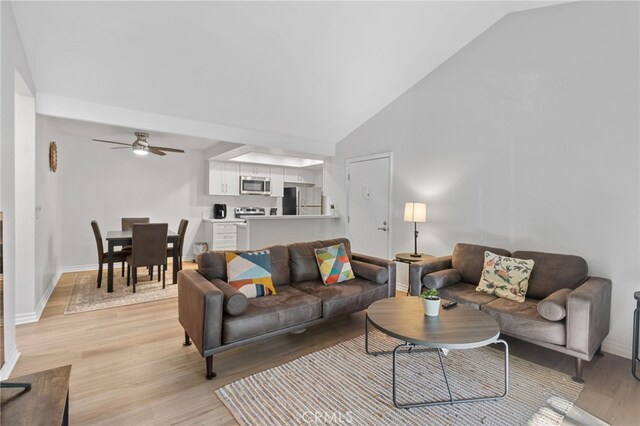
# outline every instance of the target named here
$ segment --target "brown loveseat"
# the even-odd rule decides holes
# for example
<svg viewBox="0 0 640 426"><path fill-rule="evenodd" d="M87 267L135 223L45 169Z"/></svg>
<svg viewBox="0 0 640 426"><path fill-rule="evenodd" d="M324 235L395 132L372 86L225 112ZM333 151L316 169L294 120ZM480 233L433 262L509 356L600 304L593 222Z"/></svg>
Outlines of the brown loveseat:
<svg viewBox="0 0 640 426"><path fill-rule="evenodd" d="M267 247L270 252L272 278L276 291L275 295L249 299L227 284L226 263L224 251L211 251L198 256L198 270L181 270L178 275L179 309L179 320L185 331L185 346L192 340L202 356L206 358L207 379L215 377L213 370L213 354L276 335L303 329L332 317L362 310L378 299L395 296L396 276L395 262L350 252L350 241L342 238L333 240L317 241ZM344 243L356 278L339 284L324 285L317 266L314 249L338 244Z"/></svg>
<svg viewBox="0 0 640 426"><path fill-rule="evenodd" d="M505 249L458 243L452 255L410 265L410 293L418 296L424 288L437 288L442 298L457 301L481 310L495 318L504 334L576 357L576 373L574 380L582 382L583 361L590 361L596 353L601 353L600 348L609 331L611 295L612 282L608 279L588 276L588 268L585 260L577 256L528 251L518 251L511 253ZM529 281L525 302L521 303L489 295L475 290L480 280L483 268L485 251L521 259L533 259L535 263ZM543 301L541 308L546 317L556 316L553 320L545 319L539 312L538 304Z"/></svg>

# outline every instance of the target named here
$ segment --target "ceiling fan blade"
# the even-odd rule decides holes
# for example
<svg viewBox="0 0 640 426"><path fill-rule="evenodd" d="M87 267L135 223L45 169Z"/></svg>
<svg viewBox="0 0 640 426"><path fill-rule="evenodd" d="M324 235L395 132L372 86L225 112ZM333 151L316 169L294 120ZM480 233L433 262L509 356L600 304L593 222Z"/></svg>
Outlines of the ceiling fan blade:
<svg viewBox="0 0 640 426"><path fill-rule="evenodd" d="M154 154L162 156L166 155L166 153L159 150L153 147L149 146L148 149L148 151Z"/></svg>
<svg viewBox="0 0 640 426"><path fill-rule="evenodd" d="M121 145L125 145L131 147L131 144L124 143L112 141L107 140L95 139L91 139L94 141L106 143L117 144Z"/></svg>
<svg viewBox="0 0 640 426"><path fill-rule="evenodd" d="M165 151L169 152L184 153L185 151L181 149L170 148L164 147L153 146L149 146L149 148L153 148L153 149Z"/></svg>
<svg viewBox="0 0 640 426"><path fill-rule="evenodd" d="M122 147L116 147L110 148L113 150L127 149L131 149L131 146L124 146Z"/></svg>

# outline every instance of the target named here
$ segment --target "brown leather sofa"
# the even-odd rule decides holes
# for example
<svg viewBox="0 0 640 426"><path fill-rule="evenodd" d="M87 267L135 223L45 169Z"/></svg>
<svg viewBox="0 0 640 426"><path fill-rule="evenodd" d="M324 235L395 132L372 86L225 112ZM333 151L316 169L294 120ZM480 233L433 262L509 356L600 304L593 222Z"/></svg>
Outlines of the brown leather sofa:
<svg viewBox="0 0 640 426"><path fill-rule="evenodd" d="M410 264L410 293L417 296L426 288L437 288L442 298L456 301L480 309L495 318L504 334L573 356L576 360L575 381L582 382L583 361L590 361L596 353L601 355L600 348L609 331L612 282L608 279L588 276L587 262L578 256L528 251L518 251L511 253L504 249L460 243L455 246L453 255ZM521 303L476 291L483 269L485 251L521 259L533 259L535 263L529 281L525 302ZM539 312L539 303L543 302L545 307L550 306L563 312L563 318L553 320L545 319Z"/></svg>
<svg viewBox="0 0 640 426"><path fill-rule="evenodd" d="M396 278L396 266L394 262L351 252L349 239L342 239L307 242L267 247L270 252L273 283L276 289L275 295L249 299L227 284L226 263L224 251L212 251L198 255L198 270L181 270L178 275L179 309L179 320L185 331L185 345L189 345L192 340L202 356L206 358L207 379L215 377L213 370L213 354L277 335L306 328L330 318L363 310L378 299L395 296ZM314 249L332 245L344 243L356 278L340 284L324 285L317 266Z"/></svg>

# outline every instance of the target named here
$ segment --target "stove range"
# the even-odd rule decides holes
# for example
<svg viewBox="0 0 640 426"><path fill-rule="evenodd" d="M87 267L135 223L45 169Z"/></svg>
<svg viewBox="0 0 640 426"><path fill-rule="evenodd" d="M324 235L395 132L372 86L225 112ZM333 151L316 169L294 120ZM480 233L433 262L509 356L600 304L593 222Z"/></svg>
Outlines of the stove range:
<svg viewBox="0 0 640 426"><path fill-rule="evenodd" d="M234 213L236 218L240 218L244 216L262 216L266 215L266 213L265 208L261 207L239 207L234 209Z"/></svg>

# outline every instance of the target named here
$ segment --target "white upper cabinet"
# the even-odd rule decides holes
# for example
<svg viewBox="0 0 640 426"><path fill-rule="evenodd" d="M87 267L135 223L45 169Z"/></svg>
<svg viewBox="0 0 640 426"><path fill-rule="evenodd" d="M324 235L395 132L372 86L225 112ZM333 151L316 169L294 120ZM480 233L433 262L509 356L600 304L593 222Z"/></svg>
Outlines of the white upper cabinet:
<svg viewBox="0 0 640 426"><path fill-rule="evenodd" d="M284 181L290 183L299 183L314 184L314 174L313 170L309 170L296 168L284 168Z"/></svg>
<svg viewBox="0 0 640 426"><path fill-rule="evenodd" d="M240 175L243 176L255 177L259 177L270 178L270 168L269 166L254 164L244 163L240 163Z"/></svg>
<svg viewBox="0 0 640 426"><path fill-rule="evenodd" d="M209 161L209 195L239 195L239 165L236 163L217 161Z"/></svg>
<svg viewBox="0 0 640 426"><path fill-rule="evenodd" d="M284 197L284 168L280 167L270 167L271 196L276 197Z"/></svg>

